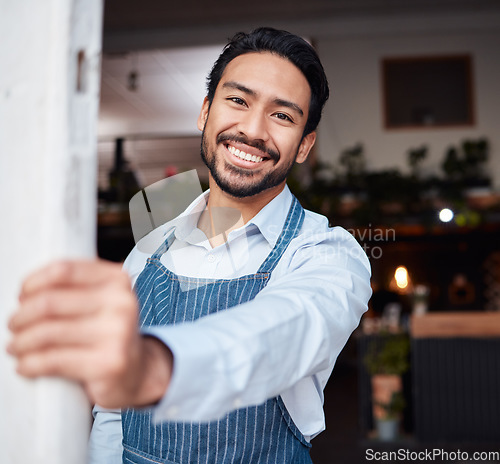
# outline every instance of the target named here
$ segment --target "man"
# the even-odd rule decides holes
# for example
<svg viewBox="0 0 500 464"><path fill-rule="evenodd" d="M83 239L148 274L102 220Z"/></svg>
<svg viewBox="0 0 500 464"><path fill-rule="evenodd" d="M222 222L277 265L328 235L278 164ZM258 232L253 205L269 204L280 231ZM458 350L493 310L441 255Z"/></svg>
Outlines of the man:
<svg viewBox="0 0 500 464"><path fill-rule="evenodd" d="M15 336L8 350L18 357L18 371L26 376L59 375L80 381L97 406L91 441L91 462L122 462L131 463L174 462L245 463L310 463L310 440L324 429L323 390L337 357L366 308L371 293L369 261L351 235L339 228L328 228L328 219L303 209L286 186L286 178L294 162L304 163L316 139L315 131L329 91L326 76L313 47L295 35L265 27L248 34L237 34L226 47L210 72L207 94L197 124L202 133L202 156L209 169L210 190L192 204L180 218L161 227L162 243L151 256L135 248L124 264L130 278L113 264L102 262L55 263L27 278L20 297L20 308L9 324ZM238 210L238 222L222 225L216 209ZM142 328L140 335L136 329L138 317ZM121 413L103 408L123 408Z"/></svg>

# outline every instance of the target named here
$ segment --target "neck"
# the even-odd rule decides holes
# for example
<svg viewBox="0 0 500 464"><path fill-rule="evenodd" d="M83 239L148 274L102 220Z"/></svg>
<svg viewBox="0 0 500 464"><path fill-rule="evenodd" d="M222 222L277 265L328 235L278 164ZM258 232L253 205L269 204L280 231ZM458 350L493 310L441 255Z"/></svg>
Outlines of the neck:
<svg viewBox="0 0 500 464"><path fill-rule="evenodd" d="M276 187L265 190L256 195L240 198L232 196L221 190L211 177L209 178L210 193L208 203L208 207L215 208L231 208L239 211L244 223L245 224L254 217L257 213L280 193L282 192L285 186L285 182Z"/></svg>

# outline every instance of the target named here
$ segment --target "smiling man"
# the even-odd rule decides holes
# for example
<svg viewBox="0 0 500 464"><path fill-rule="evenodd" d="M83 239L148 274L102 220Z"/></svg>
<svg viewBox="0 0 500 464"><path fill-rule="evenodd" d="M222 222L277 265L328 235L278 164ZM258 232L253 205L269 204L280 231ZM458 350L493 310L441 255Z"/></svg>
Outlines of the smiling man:
<svg viewBox="0 0 500 464"><path fill-rule="evenodd" d="M18 358L18 371L26 376L57 375L80 381L96 404L90 446L91 463L271 463L310 463L311 439L324 429L323 390L338 355L366 309L371 292L369 261L352 236L341 228L330 228L325 218L302 208L285 183L293 164L305 162L316 138L316 128L329 93L327 80L317 54L307 42L287 32L262 27L249 34L238 33L224 49L208 77L208 91L197 122L202 134L201 156L208 167L210 188L177 219L161 226L162 244L150 255L136 247L126 260L124 273L116 265L100 261L56 263L32 274L23 285L19 309L9 324L14 336L8 350ZM218 211L237 211L238 220L227 223Z"/></svg>
<svg viewBox="0 0 500 464"><path fill-rule="evenodd" d="M241 55L233 59L227 66L212 99L206 98L198 121L199 130L203 130L202 155L219 190L239 199L253 197L251 201L257 208L254 213L259 210L283 189L289 172L295 162L303 163L315 141L315 132L303 134L308 117L311 92L307 80L300 70L287 59L276 54L254 52ZM255 200L262 197L256 206Z"/></svg>

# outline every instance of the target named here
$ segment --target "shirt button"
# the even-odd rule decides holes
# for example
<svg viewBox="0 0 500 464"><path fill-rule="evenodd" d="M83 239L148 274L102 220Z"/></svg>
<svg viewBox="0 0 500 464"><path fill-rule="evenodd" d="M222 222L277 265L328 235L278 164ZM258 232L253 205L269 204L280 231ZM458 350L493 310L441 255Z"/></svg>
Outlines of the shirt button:
<svg viewBox="0 0 500 464"><path fill-rule="evenodd" d="M175 406L171 406L167 411L167 414L170 419L175 419L179 412L179 408Z"/></svg>
<svg viewBox="0 0 500 464"><path fill-rule="evenodd" d="M236 398L233 402L233 407L237 409L241 408L243 404L242 400L240 398Z"/></svg>
<svg viewBox="0 0 500 464"><path fill-rule="evenodd" d="M217 258L213 255L209 255L207 259L209 261L207 262L213 263L216 259Z"/></svg>

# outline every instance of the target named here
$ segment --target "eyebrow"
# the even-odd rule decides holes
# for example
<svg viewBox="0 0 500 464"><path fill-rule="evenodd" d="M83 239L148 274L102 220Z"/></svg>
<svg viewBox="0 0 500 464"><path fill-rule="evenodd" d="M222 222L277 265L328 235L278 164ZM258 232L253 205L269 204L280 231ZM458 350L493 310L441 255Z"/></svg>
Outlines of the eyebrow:
<svg viewBox="0 0 500 464"><path fill-rule="evenodd" d="M239 83L234 81L229 81L224 83L223 83L222 87L225 88L235 89L240 91L248 95L254 97L258 95L254 90L250 89ZM279 98L275 98L272 102L279 106L283 106L291 109L303 116L304 112L298 104Z"/></svg>

